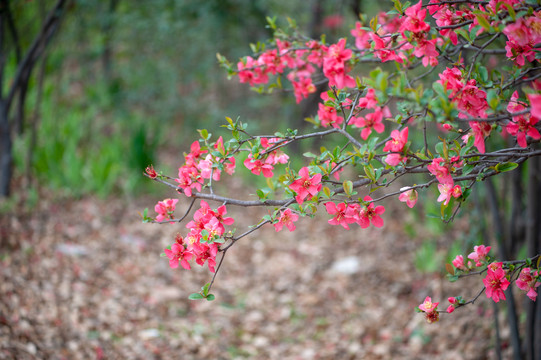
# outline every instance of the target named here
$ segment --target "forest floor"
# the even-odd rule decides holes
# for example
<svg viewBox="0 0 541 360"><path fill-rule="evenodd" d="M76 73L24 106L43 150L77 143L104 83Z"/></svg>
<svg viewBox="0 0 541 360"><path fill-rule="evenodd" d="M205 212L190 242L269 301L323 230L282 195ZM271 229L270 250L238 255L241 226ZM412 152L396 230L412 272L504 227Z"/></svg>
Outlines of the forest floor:
<svg viewBox="0 0 541 360"><path fill-rule="evenodd" d="M414 309L428 296L441 303L440 310L446 310L448 296L461 295L466 299L472 299L481 289L481 278L471 278L455 283L448 282L443 274L444 262L437 273L422 273L414 266L419 248L426 239L434 239L428 230L419 228L416 236L408 236L403 228L414 221L405 209L388 207L383 229L347 230L327 224L325 219L300 219L295 232L276 232L270 225L235 244L231 249L212 289L216 301L190 301L187 297L211 279L210 271L194 264L191 271L169 268L167 259L160 256L164 248L172 243L176 232L186 232L183 225L143 224L137 212L148 206L151 210L157 199L103 200L86 198L75 201L42 199L31 211L16 211L1 218L3 246L0 250L0 359L381 359L495 359L494 306L483 294L475 304L441 316L440 322L429 324ZM439 249L445 249L459 233L450 228L435 239ZM504 358L509 350L504 310L498 313ZM250 211L238 223L239 229L255 221L260 214Z"/></svg>

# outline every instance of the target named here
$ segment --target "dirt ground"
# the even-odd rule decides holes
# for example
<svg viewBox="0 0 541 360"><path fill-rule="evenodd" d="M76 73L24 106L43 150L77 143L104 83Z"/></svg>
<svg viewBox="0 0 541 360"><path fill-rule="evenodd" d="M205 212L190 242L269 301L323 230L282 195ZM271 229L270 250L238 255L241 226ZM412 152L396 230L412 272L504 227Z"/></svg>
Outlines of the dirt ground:
<svg viewBox="0 0 541 360"><path fill-rule="evenodd" d="M325 219L300 219L297 232L275 232L271 225L241 240L229 251L212 291L217 296L215 301L191 301L187 297L211 279L209 271L196 265L189 271L169 268L167 259L160 256L166 246L172 243L176 232L184 232L184 225L142 224L137 212L162 199L106 200L87 198L76 201L43 200L30 211L2 215L4 246L0 251L0 359L368 359L493 359L495 339L493 305L483 296L473 305L442 316L438 323L429 324L414 309L428 294L447 308L447 296L460 295L468 299L478 294L481 279L471 279L458 283L449 283L442 274L422 274L414 267L414 255L423 238L409 238L403 230L409 219L407 210L388 208L383 229L347 230L327 224ZM504 313L499 311L503 348L508 344ZM239 229L253 221L256 214L249 210L238 221ZM444 249L450 240L443 236L437 243Z"/></svg>

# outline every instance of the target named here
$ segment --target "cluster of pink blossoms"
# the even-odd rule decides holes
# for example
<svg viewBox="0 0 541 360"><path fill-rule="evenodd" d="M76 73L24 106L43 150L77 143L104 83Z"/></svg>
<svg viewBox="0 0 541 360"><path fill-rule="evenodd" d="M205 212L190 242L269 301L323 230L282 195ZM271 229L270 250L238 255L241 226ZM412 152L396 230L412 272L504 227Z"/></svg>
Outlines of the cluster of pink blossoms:
<svg viewBox="0 0 541 360"><path fill-rule="evenodd" d="M529 136L536 140L541 139L541 135L535 126L539 121L538 117L528 114L521 114L512 117L512 121L509 122L506 127L507 132L511 135L516 136L518 145L524 148L527 147L527 143L526 136ZM518 93L516 90L512 96L508 105L507 111L512 114L521 112L526 109L526 104L518 100Z"/></svg>
<svg viewBox="0 0 541 360"><path fill-rule="evenodd" d="M486 98L486 92L478 88L475 79L471 79L465 82L462 76L462 72L457 67L453 68L447 68L439 75L440 79L438 82L443 86L446 91L450 89L449 99L456 104L459 111L459 117L464 119L470 117L487 118L486 112L488 105ZM475 121L470 121L469 124L475 138L474 145L481 153L485 153L485 147L484 138L490 134L492 127L489 122Z"/></svg>
<svg viewBox="0 0 541 360"><path fill-rule="evenodd" d="M390 118L392 114L387 106L379 106L377 97L373 88L369 88L365 96L358 99L356 107L359 111L366 110L374 110L363 115L357 114L349 119L348 125L352 125L362 129L361 134L361 139L366 140L374 129L377 133L382 133L385 129L383 122L383 118ZM327 105L324 103L318 103L318 116L321 126L326 127L330 126L337 128L341 126L344 121L343 117L339 115L335 106ZM344 109L351 109L352 101L347 99L339 106ZM321 93L321 99L325 102L330 99L327 92Z"/></svg>
<svg viewBox="0 0 541 360"><path fill-rule="evenodd" d="M402 162L406 162L407 157L402 154L407 143L408 139L408 127L406 127L402 130L393 130L391 133L391 140L387 141L383 149L384 152L391 152L391 154L387 155L385 159L386 163L392 166L396 166Z"/></svg>
<svg viewBox="0 0 541 360"><path fill-rule="evenodd" d="M189 222L186 226L190 231L184 239L179 233L176 237L176 242L172 245L170 250L166 248L165 253L170 260L170 268L177 268L180 262L181 266L189 271L190 267L189 261L193 256L197 264L202 266L207 262L210 271L214 273L216 264L216 256L218 252L218 243L225 233L225 225L231 225L235 222L232 218L226 217L227 211L224 204L217 209L213 211L205 201L201 201L200 207L194 214L193 220Z"/></svg>
<svg viewBox="0 0 541 360"><path fill-rule="evenodd" d="M486 275L482 281L484 285L486 296L496 302L502 300L506 300L505 292L511 283L512 274L504 268L504 262L490 262L490 258L488 254L491 248L490 246L480 245L474 247L474 251L468 255L468 259L473 260L474 264L470 260L466 265L463 255L459 255L451 262L458 272L467 273L477 267L486 266ZM539 281L539 272L528 267L524 267L520 272L516 282L517 287L526 293L526 294L532 301L536 301L538 288L541 284ZM425 301L419 306L419 310L425 313L427 321L431 323L438 320L439 316L437 309L439 302L433 303L431 297L426 297ZM450 304L446 310L447 313L452 313L458 307L467 304L461 296L457 297L449 297L448 301Z"/></svg>
<svg viewBox="0 0 541 360"><path fill-rule="evenodd" d="M275 165L279 164L285 164L289 161L289 156L280 150L274 150L269 153L267 153L260 158L254 159L253 155L249 154L248 158L244 162L245 167L249 169L253 174L258 175L263 174L264 177L269 177L269 178L274 176L273 170ZM261 138L261 147L264 149L268 149L274 144L281 140L277 138Z"/></svg>
<svg viewBox="0 0 541 360"><path fill-rule="evenodd" d="M491 249L490 246L480 245L474 247L474 251L468 255L468 259L473 260L475 267L487 266L487 272L486 276L483 280L486 290L487 297L491 298L496 302L506 299L504 291L510 286L509 275L503 267L503 262L495 262L489 263L490 259L488 254ZM537 294L535 289L541 285L537 280L538 272L532 271L529 267L522 270L515 284L522 290L526 291L529 298L535 301ZM470 271L474 268L474 264L470 261L466 264L463 256L459 255L451 262L456 269L466 273Z"/></svg>
<svg viewBox="0 0 541 360"><path fill-rule="evenodd" d="M198 140L192 143L190 153L185 155L185 164L179 168L178 178L174 180L178 183L178 187L183 191L186 196L191 197L193 190L201 191L204 179L211 179L218 181L221 175L221 170L214 166L219 160L210 154L203 158L203 155L207 153L207 150L202 150ZM230 175L234 174L235 168L235 157L223 157L227 159L224 164L224 171ZM215 144L215 147L223 156L225 151L222 137L220 137Z"/></svg>
<svg viewBox="0 0 541 360"><path fill-rule="evenodd" d="M166 199L162 201L159 201L155 206L155 210L158 214L156 217L156 221L160 222L166 220L174 219L173 213L175 210L176 205L178 201L178 199ZM175 222L169 222L172 224Z"/></svg>
<svg viewBox="0 0 541 360"><path fill-rule="evenodd" d="M309 41L304 45L309 49L294 49L289 42L276 39L277 48L263 52L256 60L249 56L242 61L238 62L237 66L240 83L249 83L250 85L265 84L269 81L268 75L282 74L286 69L290 69L287 78L292 83L295 96L298 103L317 90L311 79L318 67L322 67L324 74L329 81L330 86L340 88L356 86L353 78L347 74L349 67L348 63L352 56L352 51L345 48L346 39L342 39L336 44L326 46L315 41Z"/></svg>
<svg viewBox="0 0 541 360"><path fill-rule="evenodd" d="M349 224L356 223L362 228L367 228L371 223L376 227L382 227L384 223L380 215L385 212L385 208L382 206L376 206L372 201L373 199L369 196L365 196L363 201L371 203L364 206L357 203L342 203L336 204L333 202L329 202L325 203L325 208L329 214L335 216L327 222L332 225L340 225L349 230Z"/></svg>
<svg viewBox="0 0 541 360"><path fill-rule="evenodd" d="M505 48L507 52L506 56L514 61L518 66L525 66L525 61L532 62L535 60L536 51L535 47L541 43L541 10L532 14L532 16L520 17L515 22L508 25L504 28L503 32L508 38Z"/></svg>
<svg viewBox="0 0 541 360"><path fill-rule="evenodd" d="M440 195L436 201L440 202L444 201L444 205L447 205L451 199L451 197L458 198L462 195L462 190L460 185L455 185L451 174L458 168L462 167L462 162L459 156L453 156L447 160L440 158L434 158L431 164L427 166L428 171L435 176L439 183L438 188Z"/></svg>
<svg viewBox="0 0 541 360"><path fill-rule="evenodd" d="M518 288L526 292L526 294L532 301L536 301L537 295L537 287L541 286L541 282L537 280L540 274L537 270L535 271L526 266L520 273L519 278L515 281Z"/></svg>
<svg viewBox="0 0 541 360"><path fill-rule="evenodd" d="M463 23L467 21L472 21L469 27L470 32L477 23L475 15L473 14L473 10L476 10L472 4L452 4L448 3L440 4L440 0L431 0L430 4L427 8L429 12L436 21L437 26L444 28L439 30L439 34L445 38L449 38L452 44L456 46L458 43L458 36L452 26Z"/></svg>

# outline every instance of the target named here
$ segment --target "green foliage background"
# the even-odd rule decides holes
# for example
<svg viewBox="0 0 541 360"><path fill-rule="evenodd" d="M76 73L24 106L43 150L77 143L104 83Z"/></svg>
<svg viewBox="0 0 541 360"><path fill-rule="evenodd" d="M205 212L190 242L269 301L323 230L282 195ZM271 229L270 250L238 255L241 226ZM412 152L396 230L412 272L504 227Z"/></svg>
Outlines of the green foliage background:
<svg viewBox="0 0 541 360"><path fill-rule="evenodd" d="M15 152L17 174L23 174L28 167L39 185L73 196L96 194L106 197L114 191L131 194L142 189L149 191L141 174L146 166L152 163L163 169L168 161L159 158L158 149L180 161L183 153L196 138L196 129L207 128L216 130L226 116L251 121L251 132L263 131L267 124L286 123L292 119L298 119L299 111L291 94L277 93L270 96L253 96L248 87L233 80L228 81L225 71L219 67L215 56L218 52L233 61L250 52L249 44L268 39L271 35L266 26L265 17L277 15L283 23L288 15L294 17L301 29L307 29L312 21L314 5L323 5L322 14L344 13L350 25L356 20L348 2L292 1L211 0L202 2L183 0L126 1L122 0L98 1L78 0L72 2L61 27L46 54L44 68L43 96L37 101L39 64L33 71L26 107L27 122L22 136L16 137ZM53 6L54 1L34 2L19 1L12 5L24 50L40 27L44 12ZM31 152L31 128L33 121L37 124L36 148ZM14 65L13 51L9 59Z"/></svg>

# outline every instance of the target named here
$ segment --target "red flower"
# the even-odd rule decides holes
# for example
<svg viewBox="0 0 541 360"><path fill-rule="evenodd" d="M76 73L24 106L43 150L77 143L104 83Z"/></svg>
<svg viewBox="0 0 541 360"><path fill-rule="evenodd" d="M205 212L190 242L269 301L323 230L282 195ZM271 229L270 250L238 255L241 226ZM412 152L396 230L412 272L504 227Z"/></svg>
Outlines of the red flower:
<svg viewBox="0 0 541 360"><path fill-rule="evenodd" d="M487 269L487 276L483 280L486 290L487 297L492 298L495 302L499 302L501 300L506 300L504 292L510 284L506 277L506 272L502 268L502 262L498 263L491 263Z"/></svg>
<svg viewBox="0 0 541 360"><path fill-rule="evenodd" d="M171 246L171 250L167 249L163 250L169 259L169 264L171 268L177 268L180 262L181 266L186 270L190 270L190 264L187 262L192 258L193 254L189 251L187 251L182 238L179 234L176 238L176 242Z"/></svg>
<svg viewBox="0 0 541 360"><path fill-rule="evenodd" d="M297 221L299 216L291 211L289 208L284 211L281 211L280 216L278 222L274 224L275 230L278 231L282 230L283 226L285 225L288 229L289 231L293 231L297 228L294 224L295 221Z"/></svg>
<svg viewBox="0 0 541 360"><path fill-rule="evenodd" d="M146 169L145 171L148 176L152 179L155 179L158 175L156 171L154 169L152 165L149 165Z"/></svg>
<svg viewBox="0 0 541 360"><path fill-rule="evenodd" d="M156 221L162 221L168 219L174 219L173 213L175 209L176 204L178 201L178 199L166 199L162 201L159 201L155 206L155 210L158 214L157 218L156 216ZM172 224L175 222L169 222Z"/></svg>
<svg viewBox="0 0 541 360"><path fill-rule="evenodd" d="M289 187L298 194L295 198L299 204L302 204L305 198L309 195L314 196L320 191L322 187L321 182L322 175L318 173L311 177L309 175L309 170L307 167L303 167L299 172L300 178L294 181Z"/></svg>
<svg viewBox="0 0 541 360"><path fill-rule="evenodd" d="M400 189L400 191L404 191L399 195L399 200L402 202L406 202L406 203L409 208L413 208L415 205L418 199L418 194L416 190L409 187L405 187Z"/></svg>
<svg viewBox="0 0 541 360"><path fill-rule="evenodd" d="M351 217L346 214L347 208L347 204L343 203L336 204L332 202L326 202L325 205L327 212L332 215L335 215L333 219L329 220L328 223L332 225L342 225L345 229L349 230L349 224L356 221Z"/></svg>
<svg viewBox="0 0 541 360"><path fill-rule="evenodd" d="M533 271L529 268L524 268L521 272L518 279L516 281L516 285L522 290L527 292L527 296L533 301L536 301L537 295L537 287L541 286L541 283L537 281L538 271Z"/></svg>
<svg viewBox="0 0 541 360"><path fill-rule="evenodd" d="M430 30L430 25L424 22L426 15L427 10L422 8L422 1L419 1L416 5L410 6L405 12L406 17L402 23L401 33L405 30L410 31L414 33L425 32Z"/></svg>

